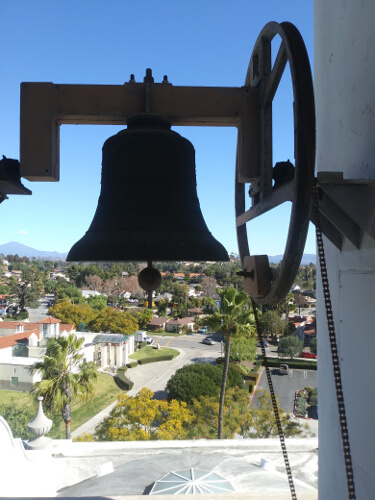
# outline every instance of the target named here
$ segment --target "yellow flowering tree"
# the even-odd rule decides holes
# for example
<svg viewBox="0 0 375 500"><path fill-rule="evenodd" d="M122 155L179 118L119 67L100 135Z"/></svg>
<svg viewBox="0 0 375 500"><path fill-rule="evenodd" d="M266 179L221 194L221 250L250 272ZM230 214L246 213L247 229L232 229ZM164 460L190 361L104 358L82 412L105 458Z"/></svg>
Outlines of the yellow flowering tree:
<svg viewBox="0 0 375 500"><path fill-rule="evenodd" d="M99 441L122 441L155 440L160 439L167 440L184 439L187 435L187 427L191 421L192 417L186 403L173 400L169 403L166 401L159 401L153 398L154 394L149 388L143 388L136 396L120 395L118 398L117 404L110 414L97 428L95 434L95 439Z"/></svg>

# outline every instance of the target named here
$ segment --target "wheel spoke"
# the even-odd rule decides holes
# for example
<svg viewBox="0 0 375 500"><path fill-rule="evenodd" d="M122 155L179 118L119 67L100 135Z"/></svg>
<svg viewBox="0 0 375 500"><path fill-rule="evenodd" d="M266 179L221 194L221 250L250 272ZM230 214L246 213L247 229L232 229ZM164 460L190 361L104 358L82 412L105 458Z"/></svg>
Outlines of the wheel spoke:
<svg viewBox="0 0 375 500"><path fill-rule="evenodd" d="M287 54L284 42L282 41L274 64L266 85L264 90L263 99L263 104L264 106L273 100L275 94L278 87L287 63Z"/></svg>
<svg viewBox="0 0 375 500"><path fill-rule="evenodd" d="M293 201L293 188L294 182L292 181L282 185L278 188L273 190L272 195L268 196L264 198L257 204L253 207L246 211L241 214L238 214L236 218L237 228L243 225L247 222L273 209L287 201Z"/></svg>

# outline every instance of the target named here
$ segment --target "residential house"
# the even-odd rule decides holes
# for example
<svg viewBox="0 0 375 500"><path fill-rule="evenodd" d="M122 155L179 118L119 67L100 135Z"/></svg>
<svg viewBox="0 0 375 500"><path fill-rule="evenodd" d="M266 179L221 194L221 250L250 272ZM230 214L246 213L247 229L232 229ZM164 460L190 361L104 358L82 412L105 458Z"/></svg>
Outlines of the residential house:
<svg viewBox="0 0 375 500"><path fill-rule="evenodd" d="M315 319L310 316L300 316L294 315L296 316L289 316L288 321L293 323L296 329L292 334L299 337L304 343L304 345L310 345L312 339L316 334L316 323Z"/></svg>
<svg viewBox="0 0 375 500"><path fill-rule="evenodd" d="M175 318L171 319L166 322L165 327L166 332L170 332L179 333L184 327L188 330L193 331L194 327L194 317L186 317L184 318Z"/></svg>
<svg viewBox="0 0 375 500"><path fill-rule="evenodd" d="M168 321L168 318L162 317L158 317L154 316L152 320L148 323L147 328L148 331L153 331L163 329L165 329L166 322Z"/></svg>
<svg viewBox="0 0 375 500"><path fill-rule="evenodd" d="M51 271L49 275L49 279L54 280L57 278L61 278L64 279L69 282L70 280L70 278L66 276L66 274L61 270L54 270L56 271Z"/></svg>
<svg viewBox="0 0 375 500"><path fill-rule="evenodd" d="M188 313L193 316L198 316L202 314L204 309L197 307L194 308L188 309Z"/></svg>
<svg viewBox="0 0 375 500"><path fill-rule="evenodd" d="M18 281L21 281L22 277L22 271L18 270L13 270L9 273Z"/></svg>

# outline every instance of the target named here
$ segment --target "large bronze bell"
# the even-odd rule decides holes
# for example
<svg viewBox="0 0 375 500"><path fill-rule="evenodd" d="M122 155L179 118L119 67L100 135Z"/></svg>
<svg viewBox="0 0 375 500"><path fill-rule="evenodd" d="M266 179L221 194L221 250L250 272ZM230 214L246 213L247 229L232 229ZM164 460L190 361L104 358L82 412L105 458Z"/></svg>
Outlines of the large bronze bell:
<svg viewBox="0 0 375 500"><path fill-rule="evenodd" d="M226 250L210 233L202 216L196 190L195 161L195 150L189 141L170 129L170 124L167 119L159 116L146 114L133 117L128 120L126 129L111 137L104 143L103 152L101 191L97 209L88 231L71 249L67 257L67 261L224 261L229 260Z"/></svg>

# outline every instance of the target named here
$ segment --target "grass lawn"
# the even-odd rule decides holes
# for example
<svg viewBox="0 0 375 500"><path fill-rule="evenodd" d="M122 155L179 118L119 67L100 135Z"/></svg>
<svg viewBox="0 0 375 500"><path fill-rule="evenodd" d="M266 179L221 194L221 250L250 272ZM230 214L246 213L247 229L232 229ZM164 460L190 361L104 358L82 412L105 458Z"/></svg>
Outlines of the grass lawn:
<svg viewBox="0 0 375 500"><path fill-rule="evenodd" d="M131 359L137 360L145 358L151 358L151 357L155 358L166 355L172 355L175 357L179 355L179 351L178 350L166 347L158 349L154 349L153 347L149 346L145 346L145 347L137 351L133 354L128 357Z"/></svg>
<svg viewBox="0 0 375 500"><path fill-rule="evenodd" d="M115 401L118 395L123 392L115 383L112 376L102 373L98 373L95 389L95 395L93 401L83 402L73 401L71 405L72 410L71 429L73 431L95 415ZM25 407L26 406L34 407L36 412L37 405L31 393L0 390L0 405ZM65 438L65 424L61 421L60 428L54 426L48 435L55 438Z"/></svg>
<svg viewBox="0 0 375 500"><path fill-rule="evenodd" d="M13 406L25 408L28 407L37 409L37 403L31 394L27 392L22 392L6 390L0 390L0 405L9 406Z"/></svg>

